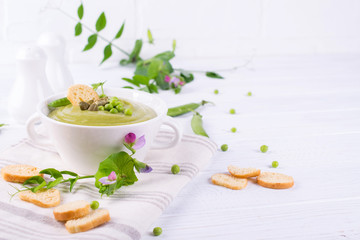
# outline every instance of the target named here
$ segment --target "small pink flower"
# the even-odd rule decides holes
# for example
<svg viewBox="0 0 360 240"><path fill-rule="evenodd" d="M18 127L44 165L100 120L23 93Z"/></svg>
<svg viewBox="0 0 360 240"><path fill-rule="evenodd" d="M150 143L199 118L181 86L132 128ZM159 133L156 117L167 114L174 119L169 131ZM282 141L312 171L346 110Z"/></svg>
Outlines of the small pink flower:
<svg viewBox="0 0 360 240"><path fill-rule="evenodd" d="M186 85L185 84L185 82L184 81L180 81L179 85L182 86Z"/></svg>
<svg viewBox="0 0 360 240"><path fill-rule="evenodd" d="M112 181L115 180L116 180L117 177L115 171L112 171L108 177L108 179Z"/></svg>
<svg viewBox="0 0 360 240"><path fill-rule="evenodd" d="M99 183L100 182L104 185L108 185L116 183L116 181L117 177L115 172L113 171L107 176L103 177L99 179Z"/></svg>
<svg viewBox="0 0 360 240"><path fill-rule="evenodd" d="M128 133L125 137L125 141L127 144L131 144L135 142L136 138L136 135L133 133Z"/></svg>
<svg viewBox="0 0 360 240"><path fill-rule="evenodd" d="M166 74L164 81L169 83L171 81L171 77L167 75Z"/></svg>

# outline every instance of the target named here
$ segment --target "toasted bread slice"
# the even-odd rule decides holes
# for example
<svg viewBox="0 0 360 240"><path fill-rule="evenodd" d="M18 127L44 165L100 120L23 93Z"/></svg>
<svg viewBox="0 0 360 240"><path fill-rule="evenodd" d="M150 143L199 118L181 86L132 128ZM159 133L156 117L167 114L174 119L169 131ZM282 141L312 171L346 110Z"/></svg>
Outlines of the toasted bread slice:
<svg viewBox="0 0 360 240"><path fill-rule="evenodd" d="M64 204L63 204L55 208L54 207L53 213L56 220L61 221L65 221L80 218L89 214L90 210L90 205L87 201L81 200L77 201L71 202Z"/></svg>
<svg viewBox="0 0 360 240"><path fill-rule="evenodd" d="M239 190L245 188L247 185L247 179L245 178L238 178L233 176L229 174L217 173L219 174L214 174L211 178L213 184L221 186L235 190Z"/></svg>
<svg viewBox="0 0 360 240"><path fill-rule="evenodd" d="M72 105L77 106L78 106L80 102L87 102L91 100L95 101L100 99L99 98L99 97L95 90L89 86L81 84L75 84L77 85L72 85L72 86L68 88L67 97L72 104Z"/></svg>
<svg viewBox="0 0 360 240"><path fill-rule="evenodd" d="M110 221L110 217L109 212L107 209L98 209L93 211L92 211L87 215L81 218L76 219L67 221L65 225L66 229L71 233L75 233L87 231L98 226L107 222Z"/></svg>
<svg viewBox="0 0 360 240"><path fill-rule="evenodd" d="M19 197L21 200L29 202L41 207L46 208L54 207L60 204L60 193L57 189L51 188L53 189L41 189L34 193L33 192L29 190L25 191L19 193Z"/></svg>
<svg viewBox="0 0 360 240"><path fill-rule="evenodd" d="M259 170L261 169L251 168L241 168L231 165L227 167L230 174L236 177L243 178L255 177L259 175L261 171Z"/></svg>
<svg viewBox="0 0 360 240"><path fill-rule="evenodd" d="M28 179L31 177L36 176L44 176L41 174L39 174L40 169L33 166L20 164L16 164L18 165L10 165L6 166L1 169L1 175L4 180L10 182L19 183L23 183Z"/></svg>
<svg viewBox="0 0 360 240"><path fill-rule="evenodd" d="M262 172L257 178L257 183L262 186L265 187L275 189L285 189L290 188L294 185L294 181L293 177L283 174L279 173L269 172Z"/></svg>

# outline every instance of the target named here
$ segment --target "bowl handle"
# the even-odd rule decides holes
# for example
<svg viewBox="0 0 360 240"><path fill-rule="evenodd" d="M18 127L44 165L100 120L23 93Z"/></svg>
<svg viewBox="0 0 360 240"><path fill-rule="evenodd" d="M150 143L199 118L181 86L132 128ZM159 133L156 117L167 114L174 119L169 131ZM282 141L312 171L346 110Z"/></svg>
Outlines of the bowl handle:
<svg viewBox="0 0 360 240"><path fill-rule="evenodd" d="M178 143L180 143L182 136L182 128L178 122L172 118L168 116L166 116L165 119L162 124L170 127L174 132L174 133L169 132L165 132L163 133L169 134L172 138L171 142L155 141L155 142L151 147L151 149L155 149L155 150L159 149L163 149L175 147ZM161 131L159 134L162 135Z"/></svg>
<svg viewBox="0 0 360 240"><path fill-rule="evenodd" d="M35 124L41 122L41 118L39 114L37 113L35 113L28 119L26 123L26 127L27 133L29 137L35 144L46 147L52 146L50 139L48 137L41 135L37 132L35 128Z"/></svg>

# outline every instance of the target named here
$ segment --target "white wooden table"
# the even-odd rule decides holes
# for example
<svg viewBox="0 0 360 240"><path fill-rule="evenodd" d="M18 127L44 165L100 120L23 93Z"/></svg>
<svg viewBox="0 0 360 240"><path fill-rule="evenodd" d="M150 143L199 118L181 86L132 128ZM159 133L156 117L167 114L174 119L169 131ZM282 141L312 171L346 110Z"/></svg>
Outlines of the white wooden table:
<svg viewBox="0 0 360 240"><path fill-rule="evenodd" d="M334 239L360 239L360 56L352 55L338 56L256 58L249 68L225 73L226 79L208 79L198 74L195 81L184 88L181 94L175 95L171 92L161 92L160 97L167 101L169 106L199 101L203 99L212 101L217 105L205 107L199 110L203 116L204 126L210 136L219 146L224 143L229 144L229 152L217 152L207 170L201 172L190 184L188 184L153 226L162 226L163 234L156 239ZM296 181L294 187L287 190L275 190L263 188L250 181L245 190L235 191L212 185L209 180L212 174L226 171L229 164L247 167L258 167L265 171L274 171L292 175ZM0 132L0 151L26 137L24 127L13 123L6 112L7 95L15 75L15 65L0 65L0 121L11 124ZM71 69L77 82L90 83L107 80L107 86L123 86L127 84L119 79L131 75L131 69L116 67L97 68L92 65L72 65ZM177 61L173 63L184 68L213 70L242 63L239 59ZM191 133L190 123L191 115L178 118L183 124L187 133ZM268 153L261 153L258 148L264 144L269 145ZM281 165L276 169L269 168L274 159ZM236 108L237 114L232 116L228 113L230 108ZM143 239L154 239L149 228L149 233ZM237 127L237 133L230 133L231 127ZM218 95L213 94L214 89L221 91ZM245 96L249 90L254 96Z"/></svg>

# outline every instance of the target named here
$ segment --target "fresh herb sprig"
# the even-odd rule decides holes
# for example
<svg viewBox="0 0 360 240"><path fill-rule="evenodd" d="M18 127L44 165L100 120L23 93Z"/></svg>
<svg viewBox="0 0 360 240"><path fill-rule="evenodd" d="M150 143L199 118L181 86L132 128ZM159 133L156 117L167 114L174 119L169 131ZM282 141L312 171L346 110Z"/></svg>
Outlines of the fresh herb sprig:
<svg viewBox="0 0 360 240"><path fill-rule="evenodd" d="M141 136L138 140L133 132L125 135L124 146L132 153L130 154L125 151L121 151L117 153L112 154L100 163L97 172L93 175L80 176L79 174L71 171L62 171L52 168L43 169L39 174L44 174L49 176L49 180L45 180L42 176L34 176L26 180L23 184L24 189L19 189L13 186L16 190L15 194L10 194L13 198L18 192L29 190L35 193L41 189L50 189L55 187L60 184L66 183L70 182L69 191L71 192L78 181L84 179L95 178L95 187L97 187L101 196L105 194L108 196L114 195L115 191L122 187L134 184L138 179L135 173L135 170L140 173L147 173L152 171L151 167L144 163L139 161L133 157L137 150L141 148L145 145L145 137ZM64 175L68 175L69 177L65 178Z"/></svg>
<svg viewBox="0 0 360 240"><path fill-rule="evenodd" d="M101 92L102 92L100 96L100 97L104 97L106 96L104 92L103 85L107 82L105 81L103 82L102 82L91 84L91 85L95 92L96 91L97 91L99 87L101 88Z"/></svg>
<svg viewBox="0 0 360 240"><path fill-rule="evenodd" d="M51 179L52 180L47 182L43 177L39 176L34 176L26 180L23 184L28 190L30 190L35 193L36 192L42 188L50 189L62 183L70 182L69 192L70 191L71 192L76 182L81 179L92 178L94 178L94 175L82 176L80 176L76 173L70 171L64 170L66 171L60 171L53 168L48 168L38 172L42 174L49 175ZM66 179L65 179L63 175L69 175L72 176Z"/></svg>
<svg viewBox="0 0 360 240"><path fill-rule="evenodd" d="M83 28L87 29L91 34L88 39L83 51L87 51L93 48L99 39L101 39L107 43L103 51L103 58L100 65L111 57L114 49L118 50L127 56L127 58L121 60L119 65L135 64L136 68L134 73L134 77L129 81L130 78L122 79L129 82L139 88L139 90L146 91L152 93L158 93L158 88L165 90L172 89L175 93L179 93L183 85L194 80L194 75L190 72L183 69L174 69L169 61L175 57L176 40L173 40L172 45L172 51L167 51L160 53L149 59L142 59L140 56L143 44L143 39L137 39L131 52L130 53L119 47L114 41L121 39L125 26L125 21L123 22L115 36L110 40L101 35L100 32L106 27L107 21L106 15L103 11L97 19L94 29L84 24L82 21L84 14L84 6L82 2L81 3L77 10L77 19L67 13L58 8L58 10L75 21L76 21L74 36L80 36L83 32ZM210 78L223 78L221 75L215 72L207 71L196 71L203 73ZM148 42L150 44L154 44L154 39L150 29L147 30ZM137 81L140 75L144 77L143 81ZM166 81L166 77L170 77L170 81ZM127 86L127 88L135 88L132 86Z"/></svg>

